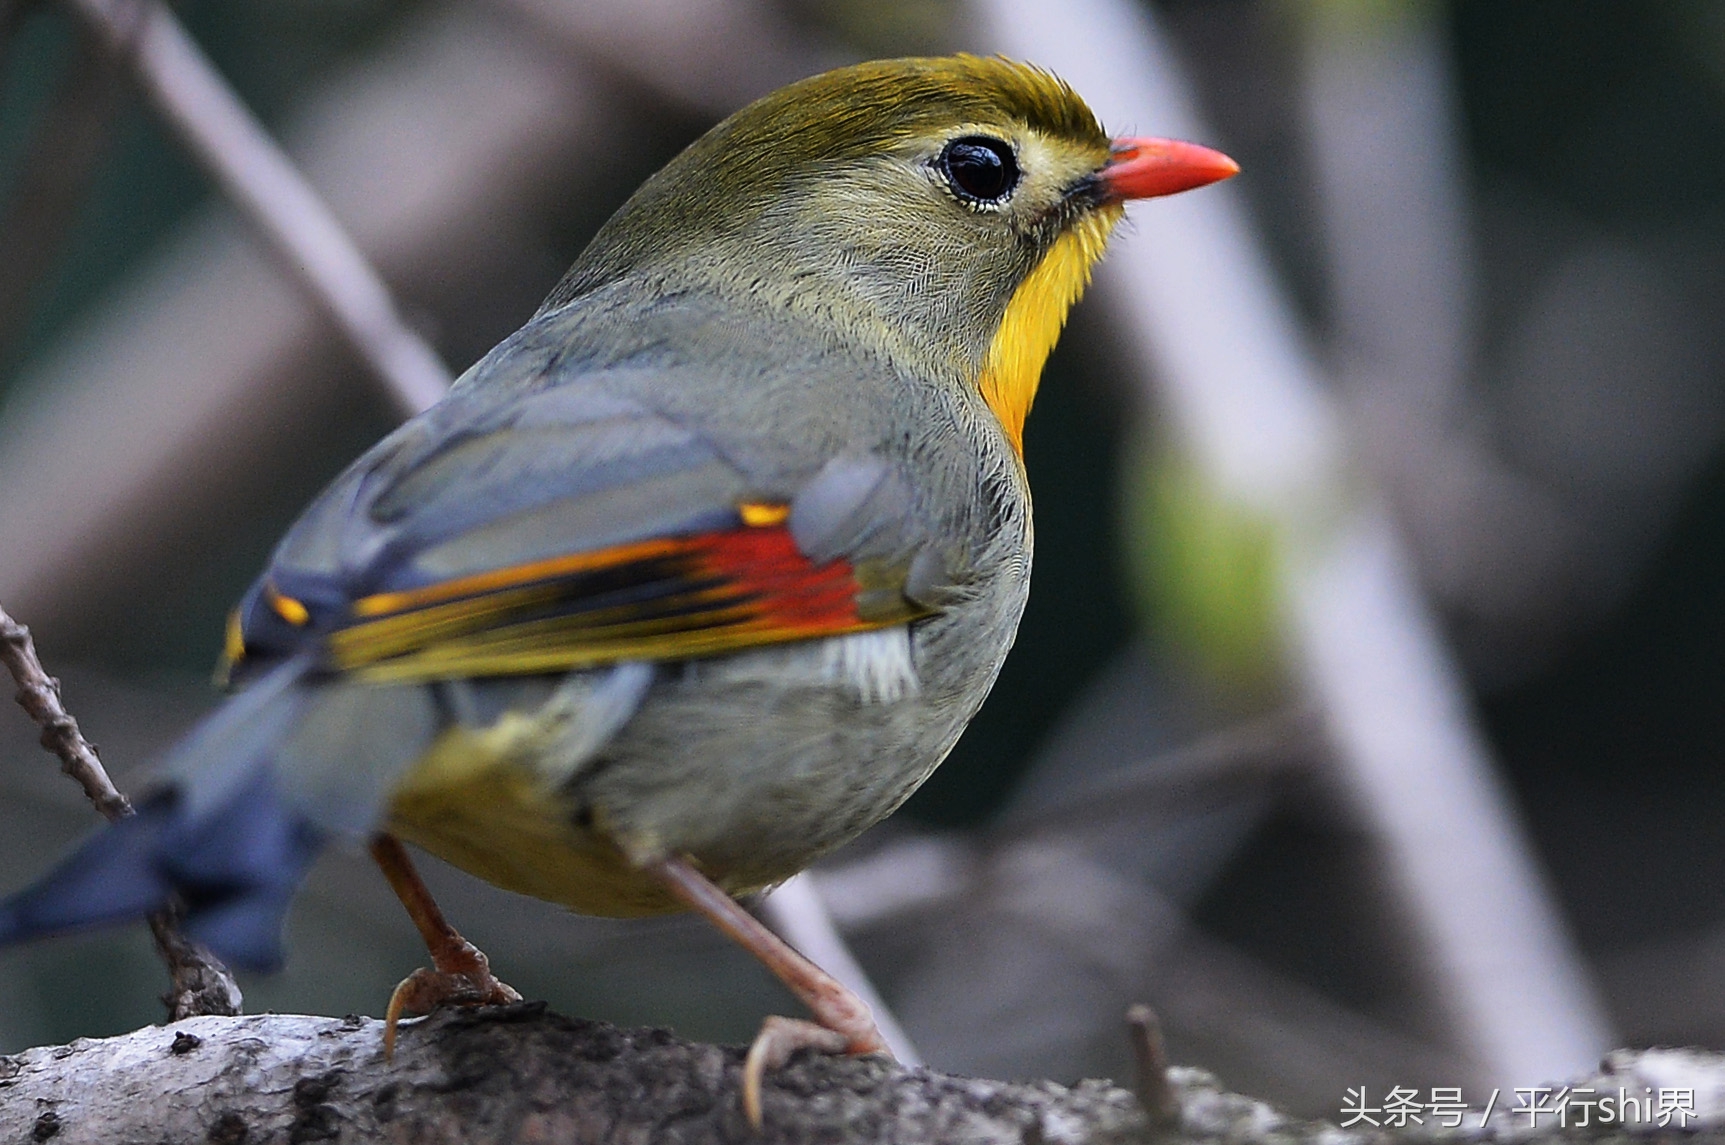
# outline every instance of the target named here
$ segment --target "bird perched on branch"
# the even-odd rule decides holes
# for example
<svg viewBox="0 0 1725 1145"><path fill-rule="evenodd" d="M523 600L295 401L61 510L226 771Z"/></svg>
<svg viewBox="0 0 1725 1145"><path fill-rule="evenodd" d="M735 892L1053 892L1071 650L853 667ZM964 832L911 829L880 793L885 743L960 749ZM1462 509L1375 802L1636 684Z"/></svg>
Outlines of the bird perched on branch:
<svg viewBox="0 0 1725 1145"><path fill-rule="evenodd" d="M983 701L1011 645L1029 587L1032 527L1021 435L1044 362L1127 201L1199 187L1237 172L1225 156L1190 143L1106 136L1080 97L1050 73L1007 60L960 57L873 62L816 76L771 94L723 121L647 181L602 229L536 315L464 374L446 397L357 460L292 526L230 622L224 668L241 690L171 753L137 816L101 831L39 884L0 904L0 942L143 915L178 899L189 933L241 967L278 964L282 917L308 863L328 839L365 839L426 939L434 962L398 987L389 1019L442 1002L514 999L436 908L398 840L407 840L498 885L596 915L635 916L693 907L753 951L811 1008L816 1024L771 1019L750 1054L744 1092L757 1121L760 1073L798 1044L857 1054L885 1049L865 1005L755 922L732 899L780 882L889 814L933 771Z"/></svg>

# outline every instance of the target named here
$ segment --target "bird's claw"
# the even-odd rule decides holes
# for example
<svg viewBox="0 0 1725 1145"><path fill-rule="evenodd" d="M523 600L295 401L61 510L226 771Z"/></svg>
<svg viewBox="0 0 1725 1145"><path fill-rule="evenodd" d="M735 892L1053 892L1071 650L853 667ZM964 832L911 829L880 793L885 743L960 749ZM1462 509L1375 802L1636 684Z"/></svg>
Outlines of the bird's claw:
<svg viewBox="0 0 1725 1145"><path fill-rule="evenodd" d="M810 1021L770 1015L764 1021L745 1058L742 1074L741 1094L743 1110L751 1128L758 1131L763 1127L762 1086L767 1072L782 1067L796 1051L807 1048L829 1055L848 1054L852 1055L877 1054L891 1057L890 1051L870 1021L867 1030L853 1037Z"/></svg>
<svg viewBox="0 0 1725 1145"><path fill-rule="evenodd" d="M471 1006L512 1004L522 1000L523 995L491 974L487 957L471 944L462 942L466 949L461 951L459 959L439 959L447 968L419 968L398 984L391 996L386 1014L383 1048L386 1061L392 1059L398 1023L402 1016L426 1014L443 1005Z"/></svg>

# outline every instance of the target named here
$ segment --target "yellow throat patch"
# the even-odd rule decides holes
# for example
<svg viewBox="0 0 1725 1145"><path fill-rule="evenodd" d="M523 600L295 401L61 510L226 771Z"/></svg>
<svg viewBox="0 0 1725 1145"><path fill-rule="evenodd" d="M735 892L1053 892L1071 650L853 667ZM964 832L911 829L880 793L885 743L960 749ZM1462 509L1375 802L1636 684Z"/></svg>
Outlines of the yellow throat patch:
<svg viewBox="0 0 1725 1145"><path fill-rule="evenodd" d="M1093 267L1124 209L1119 205L1106 205L1087 215L1062 234L1011 297L985 359L978 383L982 397L1000 422L1015 452L1022 458L1023 424L1033 403L1044 364L1057 341L1069 311L1088 285Z"/></svg>

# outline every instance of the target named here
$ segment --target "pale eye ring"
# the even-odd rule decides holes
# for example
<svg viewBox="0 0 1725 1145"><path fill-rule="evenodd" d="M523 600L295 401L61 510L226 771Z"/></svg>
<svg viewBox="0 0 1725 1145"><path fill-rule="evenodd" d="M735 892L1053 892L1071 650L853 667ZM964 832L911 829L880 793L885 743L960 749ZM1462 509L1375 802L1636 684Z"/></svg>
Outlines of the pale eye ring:
<svg viewBox="0 0 1725 1145"><path fill-rule="evenodd" d="M980 204L998 204L1009 196L1019 183L1021 175L1013 148L1005 141L991 136L964 136L946 143L937 162L937 167L953 190L961 199Z"/></svg>

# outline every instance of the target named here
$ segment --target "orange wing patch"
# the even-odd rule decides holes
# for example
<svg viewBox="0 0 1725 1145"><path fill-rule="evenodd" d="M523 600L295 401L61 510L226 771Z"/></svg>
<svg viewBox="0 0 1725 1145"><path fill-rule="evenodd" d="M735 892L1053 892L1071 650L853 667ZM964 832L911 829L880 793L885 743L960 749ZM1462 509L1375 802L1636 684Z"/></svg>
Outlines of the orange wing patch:
<svg viewBox="0 0 1725 1145"><path fill-rule="evenodd" d="M303 627L310 622L310 612L304 603L299 600L281 593L273 583L266 582L264 586L264 597L270 607L283 621L295 627Z"/></svg>
<svg viewBox="0 0 1725 1145"><path fill-rule="evenodd" d="M738 506L739 515L743 523L750 527L768 527L783 524L789 519L791 508L788 504L771 502L745 502Z"/></svg>
<svg viewBox="0 0 1725 1145"><path fill-rule="evenodd" d="M352 622L325 637L330 666L370 679L394 681L562 671L629 659L676 659L711 655L753 646L881 628L922 615L908 600L901 610L859 612L857 573L846 560L814 565L798 549L775 506L749 506L758 513L740 512L741 528L684 537L662 538L523 564L409 590L378 594L353 602Z"/></svg>

